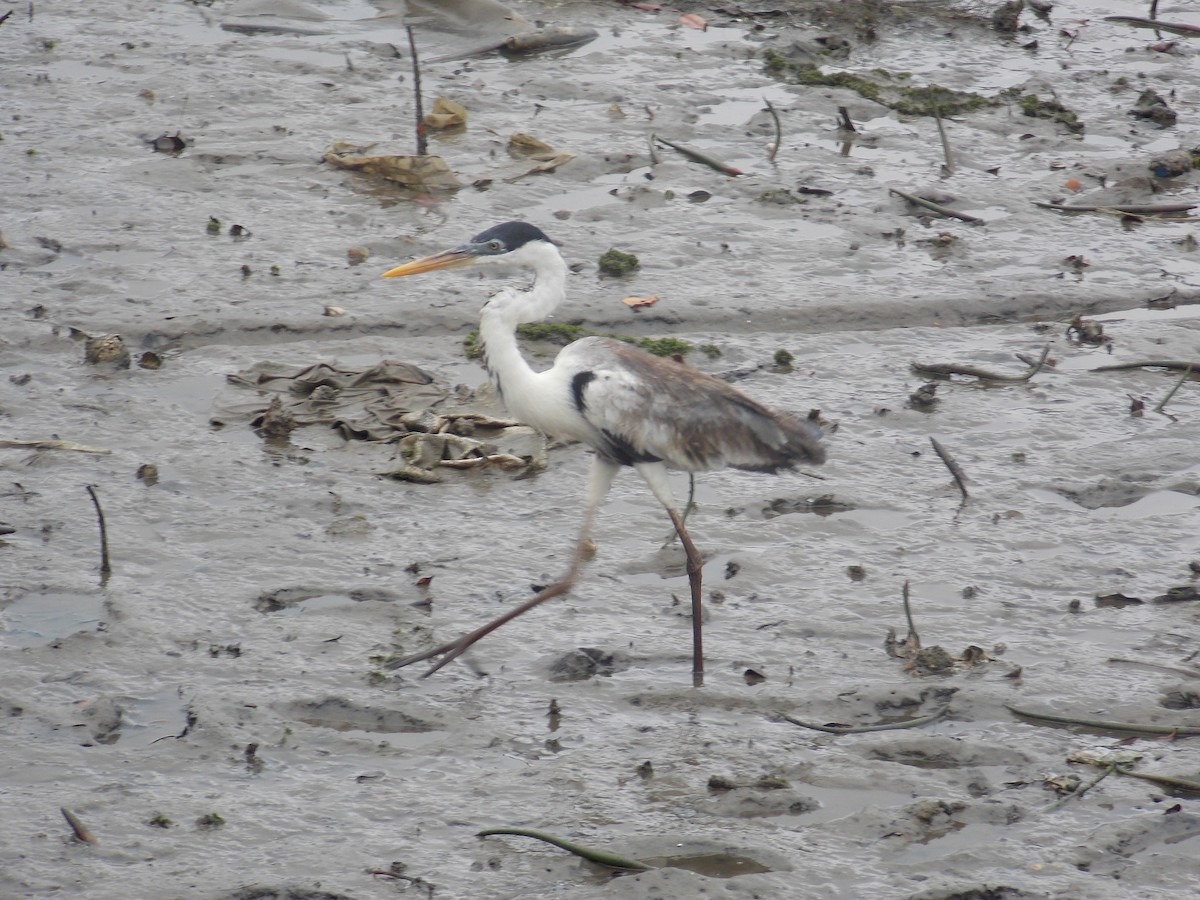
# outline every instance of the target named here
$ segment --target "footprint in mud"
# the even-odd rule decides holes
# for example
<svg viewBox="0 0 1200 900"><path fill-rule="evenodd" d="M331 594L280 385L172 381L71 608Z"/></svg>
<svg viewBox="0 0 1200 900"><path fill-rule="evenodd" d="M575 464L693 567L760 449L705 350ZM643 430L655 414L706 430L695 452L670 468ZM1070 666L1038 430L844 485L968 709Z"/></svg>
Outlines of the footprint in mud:
<svg viewBox="0 0 1200 900"><path fill-rule="evenodd" d="M420 733L440 730L441 725L392 709L379 709L357 705L341 698L332 697L317 701L298 701L282 706L280 712L308 725L342 731L362 731L387 734L402 733Z"/></svg>

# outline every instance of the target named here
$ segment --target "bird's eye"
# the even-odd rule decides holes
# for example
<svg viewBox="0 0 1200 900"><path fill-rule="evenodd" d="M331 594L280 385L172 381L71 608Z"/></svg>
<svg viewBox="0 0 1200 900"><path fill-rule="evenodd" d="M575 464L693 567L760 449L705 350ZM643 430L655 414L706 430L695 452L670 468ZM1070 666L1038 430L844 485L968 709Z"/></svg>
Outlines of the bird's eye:
<svg viewBox="0 0 1200 900"><path fill-rule="evenodd" d="M488 249L494 252L499 252L503 247L502 243L497 240L493 240L488 243Z"/></svg>

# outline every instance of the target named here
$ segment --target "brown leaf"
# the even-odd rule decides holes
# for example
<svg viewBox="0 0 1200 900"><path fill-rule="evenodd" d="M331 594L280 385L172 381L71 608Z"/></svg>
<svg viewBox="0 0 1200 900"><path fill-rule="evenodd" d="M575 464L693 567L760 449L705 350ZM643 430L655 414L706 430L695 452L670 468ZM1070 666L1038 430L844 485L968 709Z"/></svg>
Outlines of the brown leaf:
<svg viewBox="0 0 1200 900"><path fill-rule="evenodd" d="M632 308L640 308L650 306L657 302L659 298L656 294L645 297L630 296L623 298L622 302L626 305Z"/></svg>

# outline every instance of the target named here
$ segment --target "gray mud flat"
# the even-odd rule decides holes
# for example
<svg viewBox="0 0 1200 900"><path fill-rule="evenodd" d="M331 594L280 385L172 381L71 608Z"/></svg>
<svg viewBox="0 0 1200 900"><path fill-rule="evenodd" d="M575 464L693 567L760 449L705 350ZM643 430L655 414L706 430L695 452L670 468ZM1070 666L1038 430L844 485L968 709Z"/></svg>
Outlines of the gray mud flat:
<svg viewBox="0 0 1200 900"><path fill-rule="evenodd" d="M320 161L335 140L412 153L411 69L397 11L353 0L317 4L20 4L0 26L3 71L0 440L68 440L99 451L0 447L0 666L0 895L7 897L967 897L1150 898L1194 893L1200 817L1196 797L1115 773L1064 804L1054 790L1101 774L1071 754L1138 751L1137 772L1196 779L1195 738L1141 738L1021 720L1008 706L1118 722L1196 726L1198 603L1183 600L1200 556L1200 382L1184 382L1162 414L1151 411L1182 374L1161 369L1093 370L1108 363L1200 359L1195 216L1130 221L1110 212L1062 214L1034 203L1187 203L1197 198L1196 173L1155 174L1155 159L1200 146L1194 41L1102 21L1130 5L1073 0L1005 36L982 6L757 4L651 12L607 3L513 4L525 18L599 30L588 45L515 59L494 53L428 65L424 90L467 107L467 129L429 139L466 186L452 196L424 197ZM717 346L688 358L768 402L829 421L829 463L813 476L701 476L691 529L706 558L708 682L691 688L682 554L662 544L670 524L632 476L621 480L599 519L596 555L576 591L501 630L431 679L383 665L490 618L566 567L588 456L580 447L551 448L547 470L524 479L481 470L425 486L383 479L392 451L313 426L267 441L242 422L214 426L231 375L259 365L368 367L385 358L420 366L446 391L483 381L461 346L490 283L451 273L382 283L384 269L517 216L544 227L577 266L561 321ZM934 120L889 109L843 86L793 84L764 72L767 50L802 57L816 48L824 72L890 73L1006 101L943 117L957 167L946 177ZM932 408L912 408L914 360L1020 373L1048 342L1052 364L1023 384L940 381ZM621 878L542 843L475 832L504 826L536 829L660 866ZM900 598L906 580L923 645L944 647L951 666L925 675L884 651L889 629L907 631ZM507 28L427 18L416 30L426 56L453 55ZM505 151L512 133L529 133L575 158L546 174ZM833 735L784 722L873 724L944 712L918 729ZM85 364L83 335L122 334L134 365ZM733 178L664 149L651 165L650 133L703 150L746 173ZM930 192L987 224L935 218L887 191ZM596 259L611 246L640 256L641 270L621 281L597 277ZM114 574L101 584L92 484L106 511ZM1128 113L1150 88L1179 114L1168 128ZM1074 110L1084 130L1022 112L1028 95ZM968 477L965 504L928 438L948 448ZM780 113L784 139L772 164L766 97ZM1078 342L1074 315L1102 324L1104 341ZM59 808L82 820L97 842L76 840ZM852 141L836 129L841 105L860 129ZM657 304L635 312L620 299L653 294ZM1184 22L1195 10L1178 3L1159 15ZM772 366L778 349L795 355L790 371ZM679 22L680 11L704 17L707 31Z"/></svg>

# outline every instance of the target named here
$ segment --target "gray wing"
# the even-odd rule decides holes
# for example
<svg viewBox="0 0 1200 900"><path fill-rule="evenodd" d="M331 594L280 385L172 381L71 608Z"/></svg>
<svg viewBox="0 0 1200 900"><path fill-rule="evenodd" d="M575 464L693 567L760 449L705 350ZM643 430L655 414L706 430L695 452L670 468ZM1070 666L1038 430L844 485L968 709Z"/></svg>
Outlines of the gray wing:
<svg viewBox="0 0 1200 900"><path fill-rule="evenodd" d="M672 360L657 357L622 342L604 338L587 338L564 348L557 362L568 370L574 407L595 431L593 446L616 462L627 465L661 460L673 468L699 472L729 466L745 470L771 472L801 464L819 464L825 459L820 430L808 422L764 406L723 381Z"/></svg>

